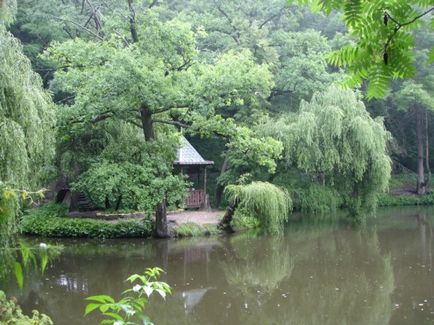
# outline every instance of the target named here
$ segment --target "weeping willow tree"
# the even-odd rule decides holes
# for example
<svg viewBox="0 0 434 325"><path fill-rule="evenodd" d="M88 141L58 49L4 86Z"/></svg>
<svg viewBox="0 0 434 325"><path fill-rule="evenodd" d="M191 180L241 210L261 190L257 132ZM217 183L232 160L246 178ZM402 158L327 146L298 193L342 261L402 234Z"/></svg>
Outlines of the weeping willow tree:
<svg viewBox="0 0 434 325"><path fill-rule="evenodd" d="M288 218L289 213L292 207L292 203L287 190L278 187L272 184L265 182L253 182L246 185L228 185L225 189L225 193L228 197L228 201L231 203L223 219L222 223L227 226L232 220L233 214L236 209L242 209L244 213L251 217L258 219L261 227L269 232L281 232L284 223Z"/></svg>
<svg viewBox="0 0 434 325"><path fill-rule="evenodd" d="M50 171L51 162L54 155L54 131L55 121L53 107L49 94L43 90L42 84L38 75L32 71L30 61L23 53L21 43L6 30L4 25L0 23L0 180L15 187L30 189L40 186L42 181L46 179ZM9 0L3 0L1 5L2 11L2 21L6 23L11 20L11 10L8 4Z"/></svg>
<svg viewBox="0 0 434 325"><path fill-rule="evenodd" d="M14 234L17 230L17 225L15 221L17 215L19 211L19 203L17 193L13 190L0 182L0 248L8 245L9 240L12 234Z"/></svg>
<svg viewBox="0 0 434 325"><path fill-rule="evenodd" d="M344 203L351 211L353 215L358 215L362 211L375 209L377 194L387 189L391 168L391 162L387 152L387 145L391 134L385 129L382 118L371 118L363 103L352 90L330 87L326 92L315 94L310 102L302 102L299 113L283 117L280 121L272 121L262 127L263 132L278 138L284 145L284 169L296 168L300 173L308 176L310 182L336 190L344 198Z"/></svg>

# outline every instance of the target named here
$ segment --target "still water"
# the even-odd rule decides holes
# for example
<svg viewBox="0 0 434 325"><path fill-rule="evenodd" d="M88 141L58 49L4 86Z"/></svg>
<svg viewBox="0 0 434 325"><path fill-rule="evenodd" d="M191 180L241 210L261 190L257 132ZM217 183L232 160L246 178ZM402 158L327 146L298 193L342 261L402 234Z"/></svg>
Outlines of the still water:
<svg viewBox="0 0 434 325"><path fill-rule="evenodd" d="M124 281L130 274L142 272L145 267L160 266L168 272L162 279L173 287L173 295L164 302L157 295L147 310L156 324L432 324L434 320L433 234L434 208L407 208L380 210L376 219L372 220L362 229L328 223L291 225L281 238L254 235L250 233L219 237L182 240L120 240L99 242L95 241L60 241L64 246L62 253L50 263L44 274L31 273L26 276L24 290L19 292L12 278L6 286L9 295L16 296L26 312L37 309L51 316L55 324L63 325L78 324L97 324L94 317L84 317L85 297L103 293L118 297L129 285Z"/></svg>

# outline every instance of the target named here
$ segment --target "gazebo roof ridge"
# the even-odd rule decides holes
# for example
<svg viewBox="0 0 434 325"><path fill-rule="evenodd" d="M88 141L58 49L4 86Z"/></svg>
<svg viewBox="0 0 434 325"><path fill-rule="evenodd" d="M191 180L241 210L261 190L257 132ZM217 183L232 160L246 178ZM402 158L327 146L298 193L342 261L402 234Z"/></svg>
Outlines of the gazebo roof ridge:
<svg viewBox="0 0 434 325"><path fill-rule="evenodd" d="M177 150L176 156L175 165L185 165L183 166L192 165L212 165L215 163L212 161L204 159L191 144L182 134L181 136L181 146Z"/></svg>

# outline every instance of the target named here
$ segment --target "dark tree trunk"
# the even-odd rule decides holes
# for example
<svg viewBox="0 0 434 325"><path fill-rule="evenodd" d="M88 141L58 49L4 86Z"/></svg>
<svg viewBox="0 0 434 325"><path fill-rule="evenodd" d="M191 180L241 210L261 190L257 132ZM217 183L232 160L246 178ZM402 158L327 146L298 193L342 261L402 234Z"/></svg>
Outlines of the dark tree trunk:
<svg viewBox="0 0 434 325"><path fill-rule="evenodd" d="M154 140L155 136L154 130L152 117L152 113L149 109L142 107L140 110L142 125L144 136L146 141L150 141Z"/></svg>
<svg viewBox="0 0 434 325"><path fill-rule="evenodd" d="M423 116L422 112L420 108L416 108L416 127L417 145L418 159L417 182L417 194L422 195L426 193L425 173L424 168L424 144L423 127L424 129L423 122Z"/></svg>
<svg viewBox="0 0 434 325"><path fill-rule="evenodd" d="M239 202L238 200L229 205L223 217L218 226L221 230L222 229L229 231L233 231L231 225L234 213L239 204Z"/></svg>
<svg viewBox="0 0 434 325"><path fill-rule="evenodd" d="M133 43L137 43L139 41L138 36L135 17L135 11L132 2L132 0L128 0L128 4L130 13L129 19L130 25L130 31L133 42Z"/></svg>
<svg viewBox="0 0 434 325"><path fill-rule="evenodd" d="M217 209L220 205L222 200L223 195L224 187L221 183L218 182L216 188L215 197L216 203L216 205ZM226 154L222 165L220 173L220 176L222 176L227 169L228 167L228 158Z"/></svg>
<svg viewBox="0 0 434 325"><path fill-rule="evenodd" d="M70 204L69 208L69 212L72 212L79 211L79 201L80 193L75 191L72 191L71 194Z"/></svg>
<svg viewBox="0 0 434 325"><path fill-rule="evenodd" d="M118 199L116 203L115 209L116 211L119 210L119 209L121 205L122 199L122 195L119 195Z"/></svg>
<svg viewBox="0 0 434 325"><path fill-rule="evenodd" d="M157 205L155 215L156 215L155 236L159 238L167 238L171 236L169 236L167 220L166 201L164 200Z"/></svg>

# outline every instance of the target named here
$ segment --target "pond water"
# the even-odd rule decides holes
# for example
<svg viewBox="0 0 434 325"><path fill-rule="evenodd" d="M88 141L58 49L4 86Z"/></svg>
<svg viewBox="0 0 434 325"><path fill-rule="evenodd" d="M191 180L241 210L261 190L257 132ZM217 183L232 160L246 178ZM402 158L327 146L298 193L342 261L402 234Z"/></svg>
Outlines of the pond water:
<svg viewBox="0 0 434 325"><path fill-rule="evenodd" d="M55 324L97 324L97 318L83 316L86 296L105 293L117 297L129 286L124 280L131 274L142 272L145 267L160 266L168 272L163 278L173 287L173 295L164 302L156 295L147 310L156 324L426 324L434 322L433 232L434 208L413 208L380 210L377 218L369 221L367 226L361 229L329 223L291 225L281 238L244 233L230 236L182 240L61 241L64 246L62 253L49 264L44 274L27 272L24 289L19 292L12 278L6 285L7 294L17 297L26 312L35 308L51 316Z"/></svg>

